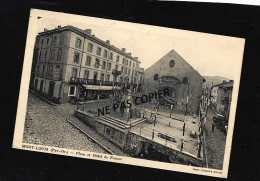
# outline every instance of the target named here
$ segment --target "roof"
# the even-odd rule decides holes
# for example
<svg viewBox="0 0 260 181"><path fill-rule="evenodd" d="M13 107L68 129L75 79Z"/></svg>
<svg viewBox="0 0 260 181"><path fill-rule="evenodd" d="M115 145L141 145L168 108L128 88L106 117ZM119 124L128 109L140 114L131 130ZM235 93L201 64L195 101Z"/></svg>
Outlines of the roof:
<svg viewBox="0 0 260 181"><path fill-rule="evenodd" d="M173 49L171 50L157 61L155 63L145 70L145 72L150 71L150 69L153 69L153 67L159 64L162 64L161 63L161 62L166 56L168 59L172 58L176 61L177 60L180 62L184 63L185 69L189 69L191 71L195 72L197 75L198 76L203 80L204 83L205 81L205 79L201 76L199 72L192 67L184 58ZM160 66L162 65L158 65ZM171 73L173 73L172 71Z"/></svg>
<svg viewBox="0 0 260 181"><path fill-rule="evenodd" d="M212 89L214 87L225 88L223 89L233 88L233 81L232 80L228 82L223 82L219 84L212 86Z"/></svg>
<svg viewBox="0 0 260 181"><path fill-rule="evenodd" d="M127 53L116 47L94 36L79 28L69 25L67 26L61 27L50 30L44 31L45 32L40 32L39 35L50 34L55 32L60 31L68 30L73 31L73 32L85 37L86 38L90 39L90 40L102 45L103 46L116 52L122 55L139 63L141 62L137 60L137 59L133 57L128 53Z"/></svg>

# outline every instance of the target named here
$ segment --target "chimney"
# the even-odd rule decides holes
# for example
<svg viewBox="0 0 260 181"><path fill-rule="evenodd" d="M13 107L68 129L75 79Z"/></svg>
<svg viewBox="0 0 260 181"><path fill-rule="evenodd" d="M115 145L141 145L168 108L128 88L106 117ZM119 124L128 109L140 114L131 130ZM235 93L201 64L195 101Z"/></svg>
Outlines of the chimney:
<svg viewBox="0 0 260 181"><path fill-rule="evenodd" d="M228 81L223 80L223 83L226 83Z"/></svg>
<svg viewBox="0 0 260 181"><path fill-rule="evenodd" d="M110 44L110 40L106 40L106 43L109 44Z"/></svg>
<svg viewBox="0 0 260 181"><path fill-rule="evenodd" d="M234 80L230 80L229 82L234 82Z"/></svg>
<svg viewBox="0 0 260 181"><path fill-rule="evenodd" d="M44 28L44 32L47 31L49 30L46 28Z"/></svg>
<svg viewBox="0 0 260 181"><path fill-rule="evenodd" d="M61 28L61 25L58 25L58 28Z"/></svg>
<svg viewBox="0 0 260 181"><path fill-rule="evenodd" d="M92 36L95 37L94 33Z"/></svg>
<svg viewBox="0 0 260 181"><path fill-rule="evenodd" d="M124 48L122 48L122 51L125 52L127 50Z"/></svg>
<svg viewBox="0 0 260 181"><path fill-rule="evenodd" d="M85 29L85 32L90 35L91 35L92 31L91 29Z"/></svg>
<svg viewBox="0 0 260 181"><path fill-rule="evenodd" d="M138 60L138 57L133 57L137 60Z"/></svg>

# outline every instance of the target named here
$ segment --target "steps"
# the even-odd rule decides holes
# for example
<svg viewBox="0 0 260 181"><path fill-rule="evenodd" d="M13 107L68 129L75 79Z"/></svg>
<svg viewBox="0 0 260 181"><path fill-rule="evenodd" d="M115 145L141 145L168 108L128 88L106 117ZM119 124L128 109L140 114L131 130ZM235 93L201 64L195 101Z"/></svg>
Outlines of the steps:
<svg viewBox="0 0 260 181"><path fill-rule="evenodd" d="M98 117L98 119L102 121L113 125L120 128L125 129L130 128L130 122L125 122L119 119L105 115L105 116ZM140 119L133 120L132 122L132 126L134 126L146 120L144 118L140 118Z"/></svg>

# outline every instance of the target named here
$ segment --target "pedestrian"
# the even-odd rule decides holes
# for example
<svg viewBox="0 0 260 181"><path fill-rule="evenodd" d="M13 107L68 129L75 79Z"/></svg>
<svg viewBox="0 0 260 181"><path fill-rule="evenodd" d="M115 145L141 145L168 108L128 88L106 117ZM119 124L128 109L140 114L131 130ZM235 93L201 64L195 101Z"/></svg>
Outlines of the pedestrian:
<svg viewBox="0 0 260 181"><path fill-rule="evenodd" d="M215 127L215 123L213 121L212 123L212 132L213 132Z"/></svg>

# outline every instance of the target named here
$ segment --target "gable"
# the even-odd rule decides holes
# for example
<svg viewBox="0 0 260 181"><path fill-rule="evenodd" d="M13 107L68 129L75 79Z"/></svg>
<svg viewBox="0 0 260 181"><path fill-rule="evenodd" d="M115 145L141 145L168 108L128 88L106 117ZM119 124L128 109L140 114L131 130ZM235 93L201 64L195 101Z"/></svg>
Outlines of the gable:
<svg viewBox="0 0 260 181"><path fill-rule="evenodd" d="M176 52L176 51L172 50L160 59L154 64L152 66L145 70L145 74L146 78L147 76L149 77L153 74L155 74L155 72L159 74L159 76L173 76L177 78L182 81L182 79L183 77L188 75L194 77L194 76L198 78L199 79L203 79L203 77L188 63Z"/></svg>

